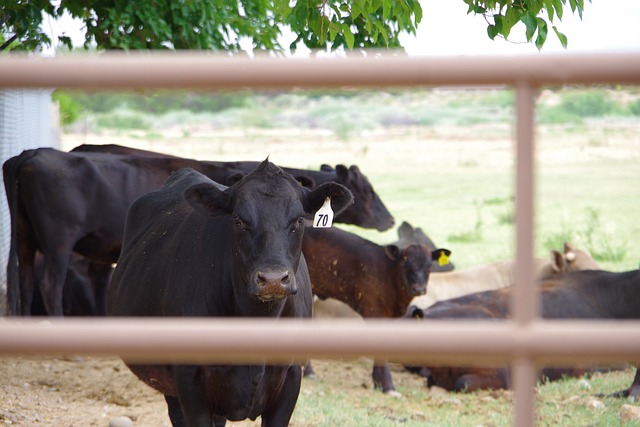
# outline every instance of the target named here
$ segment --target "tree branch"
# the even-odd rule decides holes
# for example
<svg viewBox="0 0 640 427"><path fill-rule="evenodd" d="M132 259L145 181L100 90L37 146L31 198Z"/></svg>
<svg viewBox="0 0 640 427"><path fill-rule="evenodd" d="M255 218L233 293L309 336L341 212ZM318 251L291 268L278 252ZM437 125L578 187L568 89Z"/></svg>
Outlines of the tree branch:
<svg viewBox="0 0 640 427"><path fill-rule="evenodd" d="M14 34L11 38L6 41L1 45L0 46L0 51L2 51L6 49L12 43L17 39L18 35L16 34Z"/></svg>

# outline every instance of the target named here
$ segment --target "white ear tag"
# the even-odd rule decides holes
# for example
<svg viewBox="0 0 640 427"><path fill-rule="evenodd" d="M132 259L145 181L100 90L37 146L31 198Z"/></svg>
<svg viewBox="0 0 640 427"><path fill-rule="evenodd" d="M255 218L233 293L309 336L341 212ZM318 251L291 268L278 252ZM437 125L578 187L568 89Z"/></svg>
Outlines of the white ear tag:
<svg viewBox="0 0 640 427"><path fill-rule="evenodd" d="M323 206L316 212L313 223L313 228L331 228L334 214L331 208L330 198L328 196L324 202Z"/></svg>

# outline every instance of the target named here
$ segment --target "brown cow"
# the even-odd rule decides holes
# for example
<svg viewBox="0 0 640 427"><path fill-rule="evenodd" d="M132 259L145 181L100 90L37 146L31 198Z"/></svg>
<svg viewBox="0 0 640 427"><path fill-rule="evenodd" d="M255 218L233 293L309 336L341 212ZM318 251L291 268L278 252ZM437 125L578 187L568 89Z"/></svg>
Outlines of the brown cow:
<svg viewBox="0 0 640 427"><path fill-rule="evenodd" d="M640 319L640 270L616 273L599 270L583 270L569 273L541 281L541 314L544 319ZM411 315L418 318L438 320L449 319L483 319L490 320L509 318L509 304L513 287L508 287L499 290L480 292L449 300L439 302L424 310L414 309ZM508 369L488 369L448 367L428 367L422 374L429 374L428 385L434 385L456 391L470 391L489 388L508 388L510 384ZM586 370L576 369L545 369L541 373L540 380L552 380L565 376L574 376L583 374ZM626 391L627 395L638 395L638 384L635 380L630 389Z"/></svg>
<svg viewBox="0 0 640 427"><path fill-rule="evenodd" d="M410 245L403 249L393 245L381 246L352 233L336 228L321 229L306 227L303 243L303 252L307 261L314 294L322 299L334 298L347 304L364 318L398 318L403 316L406 311L406 307L412 298L425 292L432 262L440 258L442 253L449 255L450 251L441 248L433 252L419 245ZM382 389L386 393L395 393L388 365L375 362L372 375L374 386ZM309 368L306 373L310 374Z"/></svg>

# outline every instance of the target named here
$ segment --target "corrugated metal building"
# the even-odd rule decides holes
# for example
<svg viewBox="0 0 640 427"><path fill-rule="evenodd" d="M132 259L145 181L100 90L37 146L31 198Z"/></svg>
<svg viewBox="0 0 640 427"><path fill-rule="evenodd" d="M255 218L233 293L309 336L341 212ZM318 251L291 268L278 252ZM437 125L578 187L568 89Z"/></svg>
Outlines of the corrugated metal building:
<svg viewBox="0 0 640 427"><path fill-rule="evenodd" d="M28 90L13 89L9 90L0 90L0 158L2 163L9 158L19 154L26 149L49 146L58 148L60 144L57 111L53 106L51 96L52 90L48 89ZM10 242L10 218L4 188L4 181L0 197L0 315L4 315L6 311L6 271Z"/></svg>

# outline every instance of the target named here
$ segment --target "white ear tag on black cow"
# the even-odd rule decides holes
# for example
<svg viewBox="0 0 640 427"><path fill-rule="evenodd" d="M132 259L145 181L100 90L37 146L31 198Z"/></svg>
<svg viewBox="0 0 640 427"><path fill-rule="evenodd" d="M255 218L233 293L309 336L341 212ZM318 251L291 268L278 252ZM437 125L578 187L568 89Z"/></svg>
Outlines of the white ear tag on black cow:
<svg viewBox="0 0 640 427"><path fill-rule="evenodd" d="M313 223L313 228L330 228L332 225L334 214L331 208L330 198L328 196L324 202L323 206L316 212Z"/></svg>

